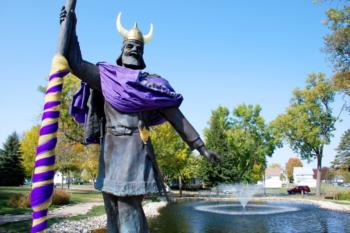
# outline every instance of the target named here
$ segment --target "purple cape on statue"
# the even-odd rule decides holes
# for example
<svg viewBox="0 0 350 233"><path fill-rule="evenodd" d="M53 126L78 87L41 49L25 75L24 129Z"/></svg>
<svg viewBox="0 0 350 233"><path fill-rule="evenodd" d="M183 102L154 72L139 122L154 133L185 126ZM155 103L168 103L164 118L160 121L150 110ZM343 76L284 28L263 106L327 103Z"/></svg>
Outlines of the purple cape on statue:
<svg viewBox="0 0 350 233"><path fill-rule="evenodd" d="M175 92L167 80L156 75L151 75L147 73L104 62L101 62L97 64L99 68L101 81L102 93L106 101L110 104L117 110L124 113L131 113L147 111L151 111L164 108L181 106L180 105L183 99L182 95ZM87 105L88 99L90 94L89 87L86 83L82 82L81 87L73 97L70 111L72 116L80 123L85 123L89 109ZM156 125L164 122L163 118L156 110L149 125Z"/></svg>

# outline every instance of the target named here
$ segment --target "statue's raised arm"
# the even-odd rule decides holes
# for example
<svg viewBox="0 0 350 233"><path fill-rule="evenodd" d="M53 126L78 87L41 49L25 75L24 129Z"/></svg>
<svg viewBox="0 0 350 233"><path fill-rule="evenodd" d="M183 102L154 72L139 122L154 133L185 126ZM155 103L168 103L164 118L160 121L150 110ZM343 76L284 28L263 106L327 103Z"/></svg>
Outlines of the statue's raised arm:
<svg viewBox="0 0 350 233"><path fill-rule="evenodd" d="M61 26L57 49L57 53L62 54L68 61L72 73L82 80L90 85L93 89L101 90L100 77L99 70L97 66L87 61L83 60L78 40L76 33L76 27L77 19L75 11L76 0L67 0L65 6L63 6L60 15L60 22Z"/></svg>

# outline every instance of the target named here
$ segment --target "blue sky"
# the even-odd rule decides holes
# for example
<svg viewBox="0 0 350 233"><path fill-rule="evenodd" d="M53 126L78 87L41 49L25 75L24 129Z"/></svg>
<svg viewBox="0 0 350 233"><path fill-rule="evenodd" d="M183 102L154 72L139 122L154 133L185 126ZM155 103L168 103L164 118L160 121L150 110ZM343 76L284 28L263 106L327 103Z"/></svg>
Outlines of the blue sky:
<svg viewBox="0 0 350 233"><path fill-rule="evenodd" d="M212 110L222 104L231 110L241 103L262 105L262 116L269 122L286 110L295 87L304 87L307 74L314 72L324 72L329 76L332 72L331 66L321 49L323 45L323 36L328 33L328 28L321 22L326 18L324 13L329 4L313 4L311 0L281 1L246 1L214 0L140 1L113 0L95 1L83 1L79 0L76 8L78 20L77 31L84 59L93 62L103 61L114 62L120 51L122 39L115 30L115 19L119 11L123 12L122 20L125 27L130 28L136 20L144 33L148 32L150 21L155 25L154 39L145 48L146 70L160 75L168 79L174 88L185 97L181 110L201 134L206 126ZM37 90L39 85L44 85L57 42L59 14L63 1L49 1L45 0L27 1L13 0L3 2L0 17L1 38L0 51L1 76L0 97L2 108L0 116L0 144L14 130L21 134L35 123L39 123L38 116L42 110L43 97ZM349 114L345 113L340 117L344 120L336 125L337 130L331 144L325 147L324 165L329 165L335 154L335 149L343 133L350 125ZM285 163L289 157L297 155L286 147L276 151L270 162ZM337 97L333 110L337 114L342 103L341 97Z"/></svg>

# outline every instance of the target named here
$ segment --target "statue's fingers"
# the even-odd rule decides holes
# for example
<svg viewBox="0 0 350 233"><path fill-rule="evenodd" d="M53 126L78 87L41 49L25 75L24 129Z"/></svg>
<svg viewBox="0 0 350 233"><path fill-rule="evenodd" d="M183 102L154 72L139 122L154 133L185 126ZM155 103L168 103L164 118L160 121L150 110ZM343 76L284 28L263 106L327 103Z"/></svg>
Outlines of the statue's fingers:
<svg viewBox="0 0 350 233"><path fill-rule="evenodd" d="M216 164L220 163L221 160L220 159L218 155L214 153L214 155L213 153L211 158L214 164Z"/></svg>

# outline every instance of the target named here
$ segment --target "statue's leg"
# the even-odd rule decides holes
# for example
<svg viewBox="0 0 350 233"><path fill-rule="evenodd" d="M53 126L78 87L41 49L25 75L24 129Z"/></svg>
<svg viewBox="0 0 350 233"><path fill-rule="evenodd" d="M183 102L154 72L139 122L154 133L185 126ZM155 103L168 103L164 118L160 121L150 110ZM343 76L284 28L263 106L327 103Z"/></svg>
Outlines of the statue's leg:
<svg viewBox="0 0 350 233"><path fill-rule="evenodd" d="M119 233L118 226L118 201L117 197L107 193L103 192L102 191L104 201L105 209L107 216L107 229L108 233Z"/></svg>
<svg viewBox="0 0 350 233"><path fill-rule="evenodd" d="M149 233L147 221L145 215L143 211L142 204L143 196L130 196L128 197L118 197L118 205L119 229L119 233Z"/></svg>

